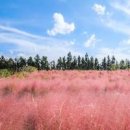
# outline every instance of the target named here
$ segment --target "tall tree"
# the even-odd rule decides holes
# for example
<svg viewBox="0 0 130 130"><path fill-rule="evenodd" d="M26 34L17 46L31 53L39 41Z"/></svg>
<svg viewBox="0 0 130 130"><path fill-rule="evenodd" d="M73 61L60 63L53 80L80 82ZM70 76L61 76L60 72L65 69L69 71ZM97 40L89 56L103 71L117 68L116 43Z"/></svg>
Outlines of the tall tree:
<svg viewBox="0 0 130 130"><path fill-rule="evenodd" d="M15 70L15 63L13 59L11 58L9 58L7 64L8 67L6 67L10 70L16 71Z"/></svg>
<svg viewBox="0 0 130 130"><path fill-rule="evenodd" d="M26 59L21 56L18 60L18 65L19 69L20 69L25 66L26 66Z"/></svg>
<svg viewBox="0 0 130 130"><path fill-rule="evenodd" d="M97 58L95 58L94 64L94 68L95 70L99 70L100 66L99 68L99 62Z"/></svg>
<svg viewBox="0 0 130 130"><path fill-rule="evenodd" d="M30 56L27 60L27 65L30 66L35 66L35 64L33 58Z"/></svg>
<svg viewBox="0 0 130 130"><path fill-rule="evenodd" d="M125 69L126 68L125 63L124 59L123 61L122 59L120 62L120 69Z"/></svg>
<svg viewBox="0 0 130 130"><path fill-rule="evenodd" d="M67 55L67 69L71 69L72 57L72 55L70 51Z"/></svg>
<svg viewBox="0 0 130 130"><path fill-rule="evenodd" d="M82 57L78 56L78 67L77 65L78 69L81 69L82 65L81 67L81 58Z"/></svg>
<svg viewBox="0 0 130 130"><path fill-rule="evenodd" d="M14 66L16 73L19 69L18 58L15 58L14 61Z"/></svg>
<svg viewBox="0 0 130 130"><path fill-rule="evenodd" d="M126 65L126 69L129 69L130 67L130 61L127 59L126 58L125 65Z"/></svg>
<svg viewBox="0 0 130 130"><path fill-rule="evenodd" d="M107 57L107 70L110 70L111 68L111 62L109 54Z"/></svg>
<svg viewBox="0 0 130 130"><path fill-rule="evenodd" d="M41 63L40 65L41 60L39 55L37 54L34 58L35 67L39 70L41 69Z"/></svg>
<svg viewBox="0 0 130 130"><path fill-rule="evenodd" d="M117 60L115 63L115 68L116 70L120 69L120 66Z"/></svg>
<svg viewBox="0 0 130 130"><path fill-rule="evenodd" d="M48 70L49 68L49 64L46 56L42 56L41 61L41 69L44 70Z"/></svg>
<svg viewBox="0 0 130 130"><path fill-rule="evenodd" d="M89 57L87 53L85 55L85 69L88 70L89 68Z"/></svg>
<svg viewBox="0 0 130 130"><path fill-rule="evenodd" d="M5 69L7 67L6 60L3 55L2 57L1 55L0 60L0 69Z"/></svg>
<svg viewBox="0 0 130 130"><path fill-rule="evenodd" d="M102 61L102 65L101 65L103 70L106 70L107 68L106 57L104 57Z"/></svg>
<svg viewBox="0 0 130 130"><path fill-rule="evenodd" d="M67 67L65 55L62 60L63 62L63 70L66 70Z"/></svg>
<svg viewBox="0 0 130 130"><path fill-rule="evenodd" d="M89 69L94 70L94 59L91 55L90 60L90 66L91 68Z"/></svg>
<svg viewBox="0 0 130 130"><path fill-rule="evenodd" d="M116 60L114 56L112 56L111 63L111 70L115 70L116 68Z"/></svg>
<svg viewBox="0 0 130 130"><path fill-rule="evenodd" d="M57 67L55 67L59 70L63 69L63 65L62 58L60 57L57 62Z"/></svg>
<svg viewBox="0 0 130 130"><path fill-rule="evenodd" d="M54 60L50 62L50 69L52 70L56 69L56 65Z"/></svg>
<svg viewBox="0 0 130 130"><path fill-rule="evenodd" d="M85 58L83 56L81 59L81 69L84 70L85 70L86 65Z"/></svg>
<svg viewBox="0 0 130 130"><path fill-rule="evenodd" d="M72 68L70 69L77 69L77 59L75 55L73 58L73 60L71 66Z"/></svg>

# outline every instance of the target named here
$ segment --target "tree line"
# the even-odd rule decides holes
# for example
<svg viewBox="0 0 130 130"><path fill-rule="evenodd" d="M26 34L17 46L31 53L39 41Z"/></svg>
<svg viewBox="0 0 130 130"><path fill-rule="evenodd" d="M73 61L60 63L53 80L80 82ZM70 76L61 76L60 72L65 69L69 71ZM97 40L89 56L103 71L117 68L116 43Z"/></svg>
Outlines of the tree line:
<svg viewBox="0 0 130 130"><path fill-rule="evenodd" d="M99 58L89 57L87 53L86 53L84 57L78 56L72 56L71 52L70 52L66 55L68 56L60 57L59 57L57 61L52 60L54 61L49 62L47 57L45 56L40 57L38 54L34 57L25 58L21 56L21 57L13 59L14 58L6 58L3 56L0 57L0 69L6 69L11 70L15 72L20 71L23 67L30 66L37 68L39 70L110 70L125 69L129 69L130 67L130 62L128 59L119 61L118 62L114 56L110 57L109 54L106 58L105 56L99 63Z"/></svg>

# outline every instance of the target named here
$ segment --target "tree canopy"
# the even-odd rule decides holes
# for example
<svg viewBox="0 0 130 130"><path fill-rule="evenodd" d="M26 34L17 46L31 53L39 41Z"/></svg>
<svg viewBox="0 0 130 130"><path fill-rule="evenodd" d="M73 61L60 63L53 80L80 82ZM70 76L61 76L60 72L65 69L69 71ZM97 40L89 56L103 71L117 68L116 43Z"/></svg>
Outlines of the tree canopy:
<svg viewBox="0 0 130 130"><path fill-rule="evenodd" d="M92 56L89 57L87 53L83 57L79 56L76 56L78 57L72 55L70 51L67 55L68 56L60 57L55 61L53 60L49 62L47 57L45 56L40 57L38 54L34 57L31 57L31 56L28 58L21 57L13 59L14 58L6 58L3 56L0 57L0 69L6 69L11 70L15 72L15 71L19 71L23 68L27 66L30 66L35 67L39 70L54 70L52 69L61 70L110 70L125 69L129 69L130 67L130 61L127 59L123 60L123 58L121 61L117 61L115 57L114 56L110 57L109 54L106 58L105 56L99 63L99 59Z"/></svg>

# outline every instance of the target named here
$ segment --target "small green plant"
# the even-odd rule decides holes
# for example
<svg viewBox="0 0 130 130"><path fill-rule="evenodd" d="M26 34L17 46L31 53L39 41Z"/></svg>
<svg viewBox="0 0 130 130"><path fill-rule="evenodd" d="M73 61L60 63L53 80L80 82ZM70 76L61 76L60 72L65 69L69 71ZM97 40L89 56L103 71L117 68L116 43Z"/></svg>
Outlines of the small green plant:
<svg viewBox="0 0 130 130"><path fill-rule="evenodd" d="M32 66L26 66L22 68L21 71L30 72L38 71L37 70L37 68Z"/></svg>
<svg viewBox="0 0 130 130"><path fill-rule="evenodd" d="M0 69L0 77L7 77L12 75L14 73L12 72L7 69Z"/></svg>

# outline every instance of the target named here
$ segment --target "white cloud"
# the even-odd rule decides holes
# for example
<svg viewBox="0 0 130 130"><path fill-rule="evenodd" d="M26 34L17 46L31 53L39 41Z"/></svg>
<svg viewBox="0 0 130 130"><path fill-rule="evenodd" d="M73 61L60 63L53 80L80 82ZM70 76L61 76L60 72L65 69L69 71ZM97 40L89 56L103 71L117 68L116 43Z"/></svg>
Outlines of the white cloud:
<svg viewBox="0 0 130 130"><path fill-rule="evenodd" d="M99 15L105 15L106 11L106 7L100 4L93 4L95 5L91 8Z"/></svg>
<svg viewBox="0 0 130 130"><path fill-rule="evenodd" d="M62 40L54 38L38 36L39 35L34 35L20 30L15 28L5 27L1 25L0 26L0 46L1 48L3 44L12 45L13 45L13 48L9 49L6 53L8 53L9 56L11 56L15 57L21 55L21 54L27 56L27 57L31 55L31 56L35 56L36 54L48 56L49 60L56 59L59 57L59 53L61 57L62 56L65 56L70 50L74 55L78 55L80 54L77 50L76 52L74 46L72 46L72 41Z"/></svg>
<svg viewBox="0 0 130 130"><path fill-rule="evenodd" d="M84 44L86 48L93 46L95 46L95 45L97 41L96 35L94 34L92 34L86 41Z"/></svg>
<svg viewBox="0 0 130 130"><path fill-rule="evenodd" d="M129 36L130 34L130 26L127 22L126 23L124 19L124 21L120 21L110 17L104 17L106 18L102 18L101 21L103 24L104 25L107 27L112 29L113 31L124 34Z"/></svg>
<svg viewBox="0 0 130 130"><path fill-rule="evenodd" d="M44 37L39 37L39 36L28 33L24 31L22 31L18 29L14 28L1 25L0 26L0 30L3 31L7 31L12 33L16 33L20 35L22 35L33 38L42 38Z"/></svg>
<svg viewBox="0 0 130 130"><path fill-rule="evenodd" d="M115 48L103 48L99 49L98 53L97 53L96 57L99 58L100 62L103 57L107 57L108 55L112 57L114 55L118 61L122 60L123 59L130 59L129 57L130 55L130 51L129 50L130 48L126 47L116 47L118 48L113 49Z"/></svg>
<svg viewBox="0 0 130 130"><path fill-rule="evenodd" d="M126 0L128 1L125 1L121 2L121 0L116 1L118 0L114 1L114 3L112 0L111 5L111 6L118 10L123 12L124 13L128 15L130 15L130 1Z"/></svg>
<svg viewBox="0 0 130 130"><path fill-rule="evenodd" d="M113 30L114 32L123 34L129 36L130 36L130 24L129 22L130 18L128 17L123 17L123 20L120 16L122 12L123 14L124 12L125 16L129 16L130 14L130 1L114 0L115 1L111 0L111 3L110 4L112 8L111 9L111 14L110 12L106 12L104 16L103 14L101 18L100 16L100 19L102 23L102 25L103 25ZM112 12L114 8L115 9L117 9L113 11L115 12ZM118 10L122 11L119 13ZM116 16L118 17L114 17L115 16Z"/></svg>
<svg viewBox="0 0 130 130"><path fill-rule="evenodd" d="M69 23L65 22L63 15L60 13L54 13L53 17L54 21L54 27L50 30L47 31L47 32L50 36L54 36L58 34L64 34L62 35L68 34L74 31L75 29L75 24L73 23Z"/></svg>
<svg viewBox="0 0 130 130"><path fill-rule="evenodd" d="M109 56L107 55L112 56L114 55L118 61L122 60L123 59L129 59L130 61L130 56L129 58L130 54L130 39L125 39L127 40L123 40L119 42L117 47L115 48L107 48L103 47L105 48L100 48L97 53L96 58L97 56L100 60L104 57Z"/></svg>
<svg viewBox="0 0 130 130"><path fill-rule="evenodd" d="M130 45L130 39L126 39L128 40L124 40L120 42L120 45Z"/></svg>

